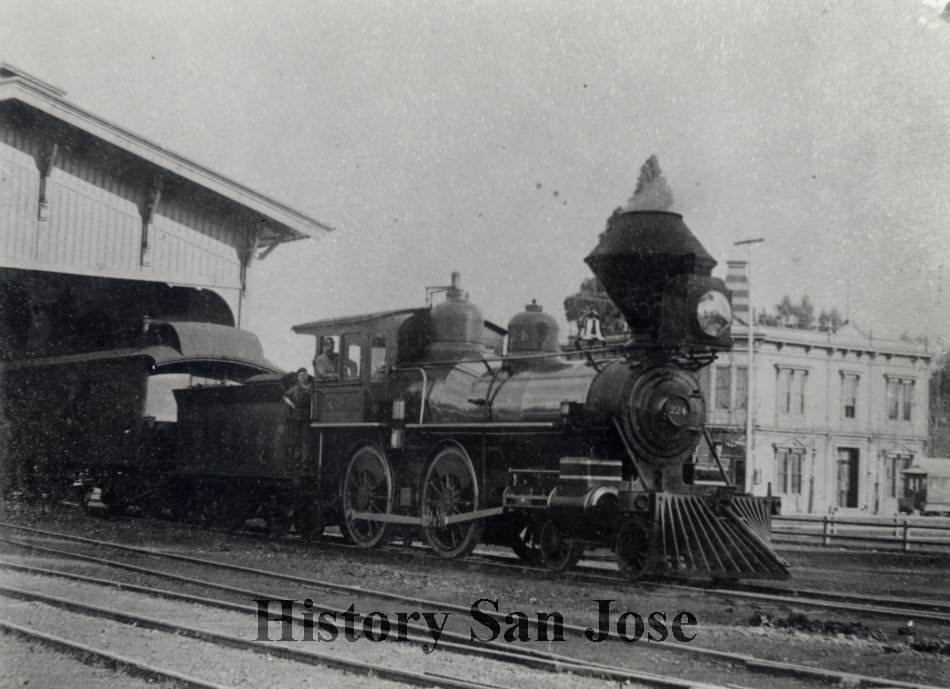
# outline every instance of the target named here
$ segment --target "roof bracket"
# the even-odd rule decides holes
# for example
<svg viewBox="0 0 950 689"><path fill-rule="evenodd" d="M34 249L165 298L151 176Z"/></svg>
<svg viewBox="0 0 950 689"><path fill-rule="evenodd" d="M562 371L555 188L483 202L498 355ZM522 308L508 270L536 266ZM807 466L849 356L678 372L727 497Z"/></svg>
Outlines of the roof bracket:
<svg viewBox="0 0 950 689"><path fill-rule="evenodd" d="M49 207L47 193L47 181L56 162L60 148L56 142L47 142L38 158L39 178L38 209L38 220L45 221L49 219Z"/></svg>
<svg viewBox="0 0 950 689"><path fill-rule="evenodd" d="M145 267L151 266L151 249L149 232L155 212L158 210L164 186L164 177L161 172L156 172L149 182L141 209L142 222L140 252L140 266Z"/></svg>

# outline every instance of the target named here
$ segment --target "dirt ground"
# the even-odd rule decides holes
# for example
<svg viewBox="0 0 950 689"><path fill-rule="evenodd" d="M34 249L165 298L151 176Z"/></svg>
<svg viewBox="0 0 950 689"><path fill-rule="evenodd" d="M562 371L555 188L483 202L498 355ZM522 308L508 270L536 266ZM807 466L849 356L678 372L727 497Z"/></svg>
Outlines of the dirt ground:
<svg viewBox="0 0 950 689"><path fill-rule="evenodd" d="M538 612L559 612L567 624L597 627L599 600L610 600L612 626L623 611L636 612L645 619L658 612L669 621L683 611L696 616L695 639L684 644L843 671L942 686L950 674L950 629L937 623L881 618L747 600L646 584L627 585L574 583L534 572L486 571L465 563L446 562L409 553L395 557L341 550L316 543L281 542L206 532L168 523L129 519L103 520L57 509L46 513L18 508L0 512L0 519L130 544L184 552L202 557L306 577L311 583L296 583L236 574L225 578L278 598L311 599L325 604L393 614L406 605L363 594L372 589L467 606L481 599L496 600L501 613L520 611L533 618ZM917 599L950 600L950 557L912 554L794 549L782 553L795 567L791 586L899 596L904 590ZM728 683L730 668L719 667L714 678L702 658L667 650L672 638L660 644L643 639L627 645L617 641L596 643L569 635L552 650L609 664ZM806 681L762 676L760 683L749 683L747 676L735 681L748 686L811 686ZM461 612L452 615L459 631L488 632ZM359 586L350 593L321 589L319 579ZM184 572L190 568L162 562L161 569ZM142 582L171 589L170 583ZM3 545L4 553L23 553Z"/></svg>

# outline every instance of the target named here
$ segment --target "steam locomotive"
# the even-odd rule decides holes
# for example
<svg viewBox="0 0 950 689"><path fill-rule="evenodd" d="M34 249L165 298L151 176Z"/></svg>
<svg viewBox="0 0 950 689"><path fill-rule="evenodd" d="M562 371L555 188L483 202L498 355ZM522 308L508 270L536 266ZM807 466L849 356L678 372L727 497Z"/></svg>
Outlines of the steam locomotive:
<svg viewBox="0 0 950 689"><path fill-rule="evenodd" d="M346 537L362 549L421 537L439 556L465 557L479 542L502 545L557 572L574 565L587 548L606 547L614 551L620 569L633 579L647 574L732 578L783 578L789 573L769 545L769 521L778 501L739 493L733 486L694 484L693 453L704 436L705 407L695 372L731 346L729 294L722 281L711 276L715 262L675 212L617 210L586 261L630 326L630 339L614 347L587 345L570 354L560 350L557 322L534 303L503 328L486 320L462 289L457 273L440 304L305 323L293 331L315 337L317 359L309 410L290 414L286 396L290 378L250 356L233 363L230 384L184 386L174 390L176 431L174 449L148 461L155 471L135 473L138 490L118 489L114 473L99 471L100 492L116 504L139 501L144 494L182 515L200 507L204 514L232 525L262 515L276 532L292 528L305 537L317 537L326 526L338 525Z"/></svg>
<svg viewBox="0 0 950 689"><path fill-rule="evenodd" d="M705 407L694 372L731 346L729 294L721 280L710 276L715 262L676 213L652 211L615 212L587 262L630 326L631 339L618 348L590 347L571 360L560 349L557 322L534 304L508 323L509 352L498 354L505 330L487 320L464 292L457 274L438 305L311 322L293 327L296 333L314 336L324 375L314 381L310 412L299 434L279 422L283 383L265 376L236 387L177 390L181 447L202 463L185 470L196 482L209 474L241 476L265 487L282 478L269 502L287 507L282 518L310 537L336 523L350 541L363 548L421 536L436 553L447 558L463 557L481 542L510 546L525 559L542 561L552 571L573 566L586 548L605 546L615 551L619 567L632 578L655 572L721 578L787 576L787 569L768 544L769 522L776 500L739 494L730 486L694 485L692 456L704 433Z"/></svg>

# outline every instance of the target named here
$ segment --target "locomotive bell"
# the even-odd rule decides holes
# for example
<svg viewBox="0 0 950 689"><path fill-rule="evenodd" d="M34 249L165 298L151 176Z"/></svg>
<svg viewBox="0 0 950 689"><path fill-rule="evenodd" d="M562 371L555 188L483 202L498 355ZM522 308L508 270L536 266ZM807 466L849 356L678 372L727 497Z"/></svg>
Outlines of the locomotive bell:
<svg viewBox="0 0 950 689"><path fill-rule="evenodd" d="M543 312L542 306L537 304L535 299L531 304L526 305L525 311L515 315L508 323L509 353L556 353L560 352L559 341L559 327L555 318L549 314Z"/></svg>

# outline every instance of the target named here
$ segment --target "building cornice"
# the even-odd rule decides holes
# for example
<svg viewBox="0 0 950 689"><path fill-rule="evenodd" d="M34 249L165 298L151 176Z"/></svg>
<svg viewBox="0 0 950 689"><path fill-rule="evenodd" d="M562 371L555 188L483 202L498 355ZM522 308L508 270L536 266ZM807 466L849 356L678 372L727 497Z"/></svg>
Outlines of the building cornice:
<svg viewBox="0 0 950 689"><path fill-rule="evenodd" d="M801 348L807 353L813 349L824 350L832 355L835 351L871 356L900 357L929 362L934 356L922 345L895 340L876 338L870 338L865 342L858 341L852 337L841 337L834 333L770 326L756 325L753 333L757 351L764 344L773 344L780 350L787 346ZM735 350L744 351L747 331L745 325L734 329Z"/></svg>

